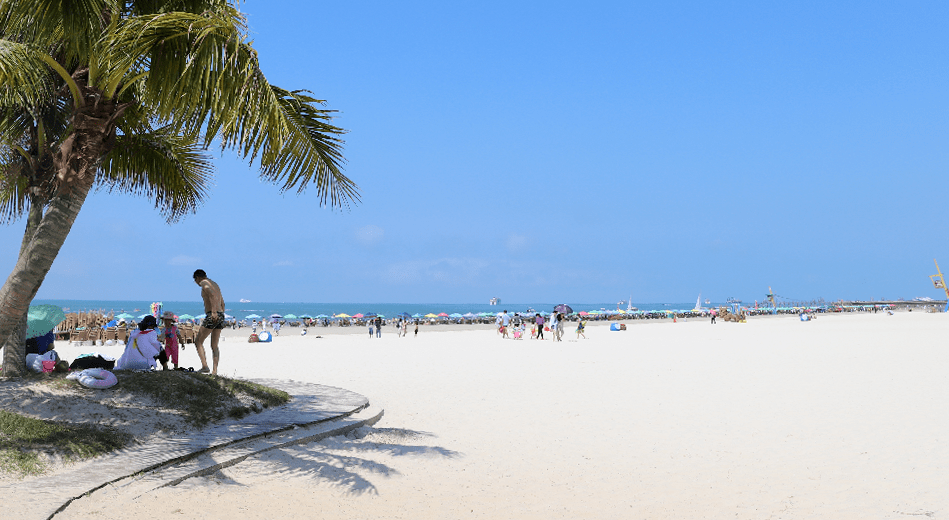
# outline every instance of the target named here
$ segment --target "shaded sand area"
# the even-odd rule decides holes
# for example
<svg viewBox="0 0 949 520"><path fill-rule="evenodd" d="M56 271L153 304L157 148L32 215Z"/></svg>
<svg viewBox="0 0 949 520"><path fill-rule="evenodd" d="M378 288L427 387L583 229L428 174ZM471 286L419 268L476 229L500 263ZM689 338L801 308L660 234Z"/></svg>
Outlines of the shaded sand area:
<svg viewBox="0 0 949 520"><path fill-rule="evenodd" d="M833 315L802 323L795 317L755 318L744 324L706 322L650 323L613 333L603 324L590 324L584 341L568 329L564 342L501 339L493 330L422 329L418 337L399 338L391 332L370 340L367 333L316 335L285 334L270 344L248 344L232 336L224 343L221 370L223 374L302 381L346 388L385 405L385 417L373 427L358 429L354 435L273 450L220 471L135 498L106 490L75 502L57 518L119 519L178 518L741 518L949 518L949 350L945 345L949 314ZM67 359L90 347L58 347ZM197 364L193 348L183 352L183 365Z"/></svg>

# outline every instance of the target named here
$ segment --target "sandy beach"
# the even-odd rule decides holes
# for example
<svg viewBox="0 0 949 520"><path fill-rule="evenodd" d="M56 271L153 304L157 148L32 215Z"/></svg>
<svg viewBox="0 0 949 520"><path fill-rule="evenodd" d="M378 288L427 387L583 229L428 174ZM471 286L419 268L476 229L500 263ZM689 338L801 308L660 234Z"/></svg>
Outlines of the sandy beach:
<svg viewBox="0 0 949 520"><path fill-rule="evenodd" d="M949 418L949 389L946 380L949 356L942 342L949 315L918 313L827 315L808 323L791 316L712 325L703 320L643 324L615 333L604 323L590 323L583 341L568 327L564 342L501 339L492 328L422 327L418 337L399 338L388 329L380 339L368 337L368 331L311 329L306 337L288 328L270 344L246 344L246 330L227 333L220 369L226 375L288 379L347 388L386 408L382 421L353 435L269 452L214 474L136 498L102 492L75 502L57 518L490 518L949 518ZM61 345L57 348L67 360L93 348ZM198 365L191 345L182 354L183 365ZM99 352L118 354L119 347L94 347ZM45 480L55 486L55 473Z"/></svg>

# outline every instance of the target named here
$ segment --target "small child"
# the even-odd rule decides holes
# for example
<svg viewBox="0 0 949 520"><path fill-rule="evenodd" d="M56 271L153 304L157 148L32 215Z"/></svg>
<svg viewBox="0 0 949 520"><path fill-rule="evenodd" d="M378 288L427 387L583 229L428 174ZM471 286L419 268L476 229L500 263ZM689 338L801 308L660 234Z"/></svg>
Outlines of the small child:
<svg viewBox="0 0 949 520"><path fill-rule="evenodd" d="M184 342L175 323L175 315L170 311L165 311L162 316L162 335L166 359L171 359L175 369L178 369L178 358L179 344L182 351L184 348ZM167 360L162 363L164 370L168 370Z"/></svg>
<svg viewBox="0 0 949 520"><path fill-rule="evenodd" d="M576 329L577 334L577 338L580 339L581 335L585 340L587 338L586 337L584 333L585 331L585 323L581 320L579 320L577 330Z"/></svg>

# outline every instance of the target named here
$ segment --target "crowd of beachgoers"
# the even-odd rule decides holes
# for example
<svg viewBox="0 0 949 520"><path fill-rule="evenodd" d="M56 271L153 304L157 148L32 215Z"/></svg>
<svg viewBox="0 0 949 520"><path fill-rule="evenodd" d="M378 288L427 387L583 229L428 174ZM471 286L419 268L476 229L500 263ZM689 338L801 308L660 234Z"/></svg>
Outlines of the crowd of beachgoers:
<svg viewBox="0 0 949 520"><path fill-rule="evenodd" d="M388 316L369 313L323 315L311 316L307 314L296 315L292 314L263 316L252 314L242 318L226 315L228 324L234 329L267 325L298 327L338 327L363 326L380 319L383 325L390 326L405 321L427 325L476 324L493 325L503 312L493 313L439 313L415 314L401 313L395 316ZM836 305L781 307L745 307L737 306L710 308L645 310L609 309L570 312L563 315L567 321L669 320L695 318L709 318L725 309L733 313L748 316L783 315L798 315L804 313L832 313L877 312L883 310L895 310L896 306L889 304L870 305ZM133 328L147 313L137 317L126 314L115 315L101 311L87 311L66 316L80 316L63 322L57 330L62 333L90 327L101 328ZM507 311L511 317L533 317L538 314L548 319L552 312L529 309L523 312ZM178 323L199 325L205 316L183 314L175 316ZM912 310L912 306L906 308Z"/></svg>

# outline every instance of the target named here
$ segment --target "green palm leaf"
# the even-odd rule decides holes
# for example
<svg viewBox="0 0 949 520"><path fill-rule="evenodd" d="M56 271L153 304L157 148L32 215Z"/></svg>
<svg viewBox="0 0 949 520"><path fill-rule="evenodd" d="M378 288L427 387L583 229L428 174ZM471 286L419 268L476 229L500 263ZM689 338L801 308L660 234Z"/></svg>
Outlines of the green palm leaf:
<svg viewBox="0 0 949 520"><path fill-rule="evenodd" d="M174 134L167 128L160 128L151 132L119 136L113 149L104 159L100 169L99 183L101 189L151 198L156 207L169 223L175 222L187 214L194 213L207 197L212 174L212 165L201 144L189 138Z"/></svg>

